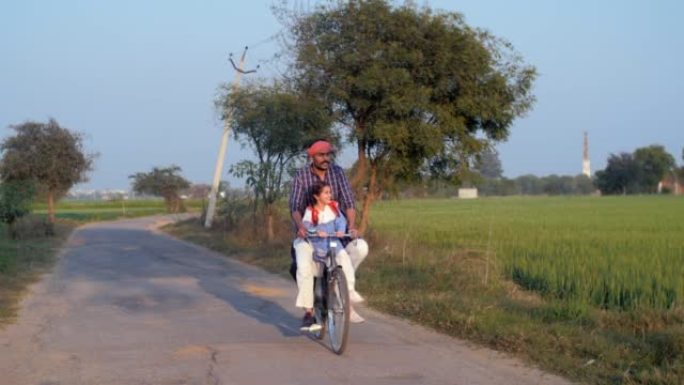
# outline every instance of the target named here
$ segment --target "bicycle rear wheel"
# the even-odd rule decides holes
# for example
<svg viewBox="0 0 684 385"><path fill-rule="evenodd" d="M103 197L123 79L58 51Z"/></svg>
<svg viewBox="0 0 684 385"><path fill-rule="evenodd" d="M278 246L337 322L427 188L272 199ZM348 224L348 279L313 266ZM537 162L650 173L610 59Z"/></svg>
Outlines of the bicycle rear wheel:
<svg viewBox="0 0 684 385"><path fill-rule="evenodd" d="M332 350L337 354L342 354L346 348L349 329L350 304L348 288L346 278L341 267L337 267L331 274L330 280L328 282L327 305L328 309L327 320L327 329L330 340Z"/></svg>

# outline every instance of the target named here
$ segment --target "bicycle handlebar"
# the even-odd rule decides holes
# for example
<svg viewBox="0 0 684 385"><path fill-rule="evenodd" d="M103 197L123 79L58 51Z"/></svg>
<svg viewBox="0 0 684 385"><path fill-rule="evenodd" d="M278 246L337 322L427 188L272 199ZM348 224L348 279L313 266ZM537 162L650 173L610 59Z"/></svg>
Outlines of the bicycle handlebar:
<svg viewBox="0 0 684 385"><path fill-rule="evenodd" d="M340 236L334 233L324 237L320 236L317 235L317 231L312 229L308 230L307 231L307 238L317 238L321 239L334 238L353 238L353 234L347 233L345 233ZM361 238L360 235L357 235L357 238Z"/></svg>
<svg viewBox="0 0 684 385"><path fill-rule="evenodd" d="M344 234L341 236L335 235L337 234L333 234L326 236L321 236L308 234L306 238L316 238L320 239L335 238L352 238L352 235L350 234ZM359 238L361 237L356 237Z"/></svg>

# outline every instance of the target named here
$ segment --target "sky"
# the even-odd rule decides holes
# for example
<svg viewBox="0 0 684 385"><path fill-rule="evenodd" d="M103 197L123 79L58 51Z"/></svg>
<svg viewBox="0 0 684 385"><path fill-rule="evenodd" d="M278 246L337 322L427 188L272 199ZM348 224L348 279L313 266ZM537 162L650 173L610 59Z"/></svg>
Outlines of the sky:
<svg viewBox="0 0 684 385"><path fill-rule="evenodd" d="M232 1L222 0L174 1L0 0L0 139L11 135L10 125L53 118L63 127L84 133L86 151L100 153L89 181L76 187L82 189L129 189L131 174L176 164L182 168L184 177L196 184L212 182L223 124L214 105L221 85L232 82L235 73L228 60L230 53L238 57L248 45L246 69L260 68L254 77L278 77L282 68L272 57L279 50L276 36L283 29L270 10L273 0ZM419 5L463 14L470 26L486 29L512 43L527 63L536 67L539 75L533 90L537 100L532 110L513 124L508 141L497 146L506 177L525 175L575 175L581 173L583 132L588 132L592 172L605 168L607 156L654 144L663 145L681 165L684 142L684 78L680 70L684 62L684 24L678 21L684 10L684 3L676 0L516 0L417 1ZM223 175L235 188L242 183L227 174L228 166L253 155L230 137ZM352 150L341 154L338 162L347 167L354 161ZM315 1L289 1L289 8L306 9Z"/></svg>

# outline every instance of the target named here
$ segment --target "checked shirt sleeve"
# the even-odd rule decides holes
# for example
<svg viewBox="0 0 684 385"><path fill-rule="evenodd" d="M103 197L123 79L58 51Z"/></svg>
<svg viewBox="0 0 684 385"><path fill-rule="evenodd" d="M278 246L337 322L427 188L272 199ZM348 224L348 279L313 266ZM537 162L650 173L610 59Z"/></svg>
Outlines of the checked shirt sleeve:
<svg viewBox="0 0 684 385"><path fill-rule="evenodd" d="M303 213L306 207L305 184L303 180L303 175L301 171L298 171L293 181L292 190L289 202L290 212L298 212Z"/></svg>
<svg viewBox="0 0 684 385"><path fill-rule="evenodd" d="M342 202L345 209L355 208L355 204L354 195L347 178L342 168L338 167L336 170L336 176L338 180L340 187L340 197L337 199Z"/></svg>

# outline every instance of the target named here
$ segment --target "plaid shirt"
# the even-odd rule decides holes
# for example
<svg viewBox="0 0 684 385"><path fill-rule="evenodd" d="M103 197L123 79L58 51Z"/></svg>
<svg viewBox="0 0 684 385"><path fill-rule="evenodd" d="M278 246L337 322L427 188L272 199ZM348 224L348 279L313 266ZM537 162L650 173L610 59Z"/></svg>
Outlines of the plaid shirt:
<svg viewBox="0 0 684 385"><path fill-rule="evenodd" d="M289 201L290 212L299 212L303 217L306 207L315 204L311 189L316 180L320 180L318 176L311 170L310 164L297 171L293 183ZM354 196L347 178L342 168L332 163L325 175L324 181L328 182L331 186L332 194L332 199L338 202L341 213L345 215L348 208L355 208Z"/></svg>

